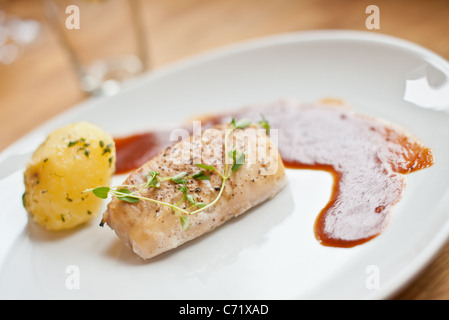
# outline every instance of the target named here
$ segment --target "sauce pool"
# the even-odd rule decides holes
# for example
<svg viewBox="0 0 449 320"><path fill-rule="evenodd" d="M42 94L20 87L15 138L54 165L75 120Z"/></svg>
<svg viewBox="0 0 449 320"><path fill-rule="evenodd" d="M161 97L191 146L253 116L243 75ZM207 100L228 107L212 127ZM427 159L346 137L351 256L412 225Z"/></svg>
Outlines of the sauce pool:
<svg viewBox="0 0 449 320"><path fill-rule="evenodd" d="M161 131L146 132L123 137L114 138L116 149L116 174L123 174L128 172L141 166L150 159L152 158L159 152L173 143L169 139L170 133L169 131L159 130Z"/></svg>
<svg viewBox="0 0 449 320"><path fill-rule="evenodd" d="M404 174L431 166L434 160L432 151L403 130L383 121L358 114L348 108L339 105L319 104L298 104L293 102L281 101L274 104L246 108L233 113L213 116L202 121L203 128L219 123L229 123L232 118L248 118L255 122L260 121L262 113L270 124L271 130L278 130L278 147L285 166L290 169L303 169L324 170L332 174L334 178L333 192L328 203L317 216L314 227L315 236L322 245L337 247L352 247L367 242L381 233L390 221L392 208L401 198L405 185ZM117 154L117 173L125 173L140 166L171 144L169 138L171 130L156 130L136 135L115 139Z"/></svg>

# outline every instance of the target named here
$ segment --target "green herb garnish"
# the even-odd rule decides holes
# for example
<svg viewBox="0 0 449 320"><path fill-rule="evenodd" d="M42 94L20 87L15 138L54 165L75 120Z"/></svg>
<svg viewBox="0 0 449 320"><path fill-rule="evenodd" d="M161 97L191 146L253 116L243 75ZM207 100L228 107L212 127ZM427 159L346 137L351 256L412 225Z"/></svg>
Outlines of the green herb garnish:
<svg viewBox="0 0 449 320"><path fill-rule="evenodd" d="M266 130L266 131L267 136L270 132L270 126L268 122L265 118L263 114L261 114L262 121L261 119L258 123L258 125Z"/></svg>
<svg viewBox="0 0 449 320"><path fill-rule="evenodd" d="M179 216L181 225L185 231L190 227L189 217L215 205L222 195L225 188L226 182L245 162L245 156L244 152L238 153L234 147L231 151L227 150L229 135L236 129L243 129L251 125L251 121L247 119L242 119L237 121L233 118L230 125L231 130L227 130L225 134L224 145L224 149L225 161L222 173L215 166L198 163L195 164L198 168L203 169L190 175L186 172L182 172L170 177L159 177L159 173L154 171L149 171L146 175L146 182L140 185L123 185L111 188L107 187L101 187L85 190L91 191L98 197L105 200L110 194L115 196L120 200L130 203L137 203L141 201L148 201L169 207ZM211 203L198 202L193 195L188 193L187 183L188 179L205 180L211 179L204 171L217 172L222 179L221 186L214 189L220 192ZM178 190L182 193L182 197L177 203L173 204L146 197L141 196L140 192L150 187L159 188L161 183L168 181L176 184ZM106 145L101 141L99 146L104 147L103 154L110 152L110 145ZM257 123L267 130L269 130L269 125L263 117L263 120Z"/></svg>

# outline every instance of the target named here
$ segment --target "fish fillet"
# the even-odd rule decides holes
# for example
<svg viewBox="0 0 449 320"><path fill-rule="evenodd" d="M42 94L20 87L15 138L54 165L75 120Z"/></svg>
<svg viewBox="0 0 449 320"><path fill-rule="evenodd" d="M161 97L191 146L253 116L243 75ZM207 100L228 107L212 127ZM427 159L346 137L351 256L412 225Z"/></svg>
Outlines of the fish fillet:
<svg viewBox="0 0 449 320"><path fill-rule="evenodd" d="M231 132L227 141L228 150L224 148L225 133L230 129L229 125L219 125L203 131L200 136L191 135L187 138L167 148L139 168L133 171L123 183L123 185L140 185L146 182L148 172L153 171L159 173L159 178L172 177L184 171L189 175L199 171L197 163L214 166L218 172L223 172L225 165L225 152L235 148L238 154L245 152L245 163L226 180L222 194L216 203L204 210L189 216L189 228L185 229L181 226L179 212L174 211L171 207L148 201L140 201L136 203L128 203L113 196L103 216L102 224L106 224L113 229L121 240L143 259L148 259L179 246L186 242L213 230L230 219L271 198L283 189L287 182L284 167L276 146L266 134L264 129L252 125L243 129L237 129ZM187 192L194 197L195 201L210 204L215 200L221 189L222 181L220 174L211 170L205 170L204 174L208 175L209 180L187 179ZM178 189L179 185L172 181L162 181L159 187L152 187L139 191L139 195L173 204L183 199L183 193ZM189 208L189 203L184 203L185 208Z"/></svg>

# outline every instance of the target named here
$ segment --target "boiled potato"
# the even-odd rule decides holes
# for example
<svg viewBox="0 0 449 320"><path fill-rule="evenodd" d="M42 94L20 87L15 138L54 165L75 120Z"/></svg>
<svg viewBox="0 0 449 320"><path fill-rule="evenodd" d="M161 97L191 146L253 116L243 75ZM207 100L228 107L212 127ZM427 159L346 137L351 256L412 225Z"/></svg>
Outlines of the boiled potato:
<svg viewBox="0 0 449 320"><path fill-rule="evenodd" d="M27 165L24 175L25 192L23 196L23 203L29 214L36 222L50 230L61 230L73 228L88 221L98 213L102 206L102 200L98 198L91 192L85 192L86 189L109 185L115 170L115 145L111 136L93 124L86 122L78 122L58 129L51 133L47 138L38 148Z"/></svg>

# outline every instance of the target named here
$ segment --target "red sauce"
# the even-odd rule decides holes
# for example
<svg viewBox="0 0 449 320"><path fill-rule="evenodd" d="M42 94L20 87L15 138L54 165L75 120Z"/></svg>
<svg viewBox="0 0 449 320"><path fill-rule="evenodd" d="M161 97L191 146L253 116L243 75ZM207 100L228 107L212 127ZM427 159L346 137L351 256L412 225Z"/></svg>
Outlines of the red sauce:
<svg viewBox="0 0 449 320"><path fill-rule="evenodd" d="M157 153L173 143L169 139L170 135L170 131L160 130L161 131L146 132L124 137L114 138L116 149L116 155L117 159L116 164L116 174L123 174L128 172L141 166L150 159L154 157Z"/></svg>
<svg viewBox="0 0 449 320"><path fill-rule="evenodd" d="M417 140L399 128L379 120L358 114L347 108L333 105L301 105L285 102L246 109L232 114L214 116L203 121L203 127L218 123L228 123L232 116L259 121L261 112L269 122L272 129L278 129L278 147L286 167L290 169L306 169L325 170L334 176L334 186L330 200L318 215L314 226L315 236L322 245L338 247L352 247L364 243L380 234L390 221L392 208L401 198L405 185L404 174L431 166L434 162L432 151ZM132 137L116 139L117 155L117 171L121 173L139 166L170 144L167 138L169 130L162 132L150 132Z"/></svg>

